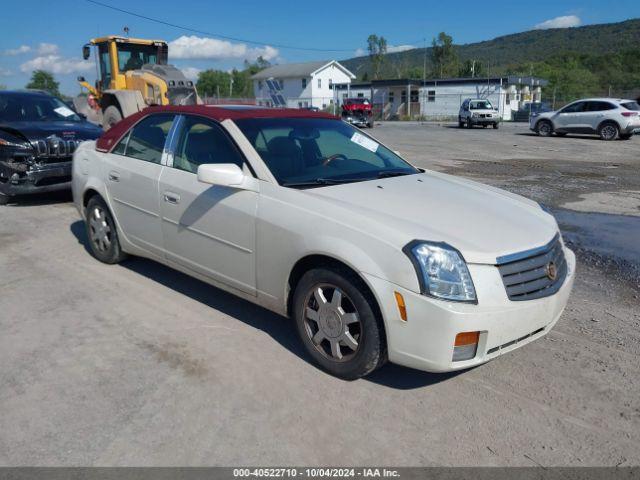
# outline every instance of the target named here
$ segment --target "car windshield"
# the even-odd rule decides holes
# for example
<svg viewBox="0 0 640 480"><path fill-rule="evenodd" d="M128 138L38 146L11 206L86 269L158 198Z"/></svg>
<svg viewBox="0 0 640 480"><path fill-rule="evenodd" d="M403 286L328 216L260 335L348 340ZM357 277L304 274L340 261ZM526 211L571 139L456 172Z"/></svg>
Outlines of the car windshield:
<svg viewBox="0 0 640 480"><path fill-rule="evenodd" d="M258 118L236 120L237 125L253 146L281 185L299 188L341 183L348 183L392 176L416 174L420 172L388 149L350 125L339 120L319 118Z"/></svg>
<svg viewBox="0 0 640 480"><path fill-rule="evenodd" d="M627 102L620 104L626 109L632 111L640 111L640 104L637 102Z"/></svg>
<svg viewBox="0 0 640 480"><path fill-rule="evenodd" d="M145 64L156 64L160 63L158 57L159 47L152 45L123 44L119 44L118 49L118 66L121 72L140 69Z"/></svg>
<svg viewBox="0 0 640 480"><path fill-rule="evenodd" d="M470 101L470 109L473 110L482 110L493 109L492 105L489 101L485 100L478 100L474 101Z"/></svg>
<svg viewBox="0 0 640 480"><path fill-rule="evenodd" d="M46 121L65 121L80 122L81 118L76 113L60 100L56 98L43 95L25 94L14 94L4 95L0 94L0 121L7 122L16 122L27 121L31 122Z"/></svg>

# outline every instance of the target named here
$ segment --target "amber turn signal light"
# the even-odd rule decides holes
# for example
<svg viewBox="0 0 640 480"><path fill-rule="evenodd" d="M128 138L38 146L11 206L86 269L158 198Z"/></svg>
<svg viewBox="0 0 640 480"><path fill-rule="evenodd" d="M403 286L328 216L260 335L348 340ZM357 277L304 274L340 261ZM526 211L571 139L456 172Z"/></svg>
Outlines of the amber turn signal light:
<svg viewBox="0 0 640 480"><path fill-rule="evenodd" d="M463 346L475 344L479 343L479 338L480 332L466 332L464 333L460 333L456 336L454 346Z"/></svg>
<svg viewBox="0 0 640 480"><path fill-rule="evenodd" d="M396 291L394 294L398 308L400 316L403 321L407 321L407 316L406 305L403 297L400 293Z"/></svg>

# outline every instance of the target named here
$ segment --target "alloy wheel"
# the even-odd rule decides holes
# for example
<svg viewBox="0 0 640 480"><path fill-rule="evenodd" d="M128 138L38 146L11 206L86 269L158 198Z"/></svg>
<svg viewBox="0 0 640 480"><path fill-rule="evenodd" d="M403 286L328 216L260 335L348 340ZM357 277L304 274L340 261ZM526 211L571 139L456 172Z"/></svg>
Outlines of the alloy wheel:
<svg viewBox="0 0 640 480"><path fill-rule="evenodd" d="M328 359L338 362L346 362L352 359L359 350L362 339L363 330L361 320L353 302L344 291L333 285L327 284L318 284L307 295L305 301L304 322L305 332L318 352Z"/></svg>
<svg viewBox="0 0 640 480"><path fill-rule="evenodd" d="M601 129L601 134L602 138L606 140L610 140L614 139L617 135L617 128L612 125L606 125Z"/></svg>
<svg viewBox="0 0 640 480"><path fill-rule="evenodd" d="M112 241L112 231L110 223L103 208L99 206L95 206L90 213L89 220L90 240L98 251L102 252L106 252L110 249Z"/></svg>

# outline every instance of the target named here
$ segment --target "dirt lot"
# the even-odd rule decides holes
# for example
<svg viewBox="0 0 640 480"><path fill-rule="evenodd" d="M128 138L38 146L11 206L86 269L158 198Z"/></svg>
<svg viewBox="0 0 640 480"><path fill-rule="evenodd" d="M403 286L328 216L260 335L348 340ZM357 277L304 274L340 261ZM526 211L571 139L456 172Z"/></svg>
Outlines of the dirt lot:
<svg viewBox="0 0 640 480"><path fill-rule="evenodd" d="M640 138L611 144L585 138L542 139L530 136L525 125L505 125L499 130L461 130L447 126L396 123L377 126L372 132L418 165L504 187L546 204L556 213L568 242L577 250L579 260L577 284L566 312L549 336L474 370L448 375L434 375L390 365L366 379L348 383L328 376L309 363L288 321L155 263L137 258L112 267L98 263L86 253L83 227L67 197L30 199L0 209L0 465L354 465L640 465L640 245Z"/></svg>

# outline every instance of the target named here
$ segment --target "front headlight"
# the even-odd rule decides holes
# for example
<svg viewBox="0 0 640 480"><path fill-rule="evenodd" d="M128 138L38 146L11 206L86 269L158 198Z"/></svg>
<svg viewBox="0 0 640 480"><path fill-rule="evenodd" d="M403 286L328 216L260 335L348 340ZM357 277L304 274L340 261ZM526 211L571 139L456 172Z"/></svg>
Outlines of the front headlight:
<svg viewBox="0 0 640 480"><path fill-rule="evenodd" d="M405 247L405 251L410 257L416 268L423 294L446 300L477 303L475 289L468 268L461 254L454 248L444 243L433 243L421 241L415 241Z"/></svg>

